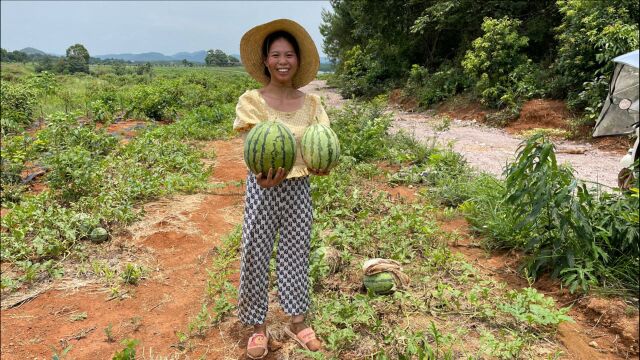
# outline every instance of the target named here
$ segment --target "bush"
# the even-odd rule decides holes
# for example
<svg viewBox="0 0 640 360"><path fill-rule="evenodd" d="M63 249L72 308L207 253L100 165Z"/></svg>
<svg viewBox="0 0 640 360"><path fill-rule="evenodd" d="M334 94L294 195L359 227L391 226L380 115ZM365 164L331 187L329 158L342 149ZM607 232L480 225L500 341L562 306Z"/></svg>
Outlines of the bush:
<svg viewBox="0 0 640 360"><path fill-rule="evenodd" d="M386 134L391 122L391 118L389 114L385 114L383 101L375 101L371 103L359 103L357 102L349 103L342 109L336 113L331 114L332 122L332 127L338 136L340 142L342 155L353 157L359 162L364 161L384 158L386 154L385 141Z"/></svg>
<svg viewBox="0 0 640 360"><path fill-rule="evenodd" d="M624 0L613 3L601 1L558 0L557 5L563 17L561 25L557 28L558 54L553 67L557 76L552 84L553 92L568 99L568 106L574 110L586 110L586 122L592 124L599 113L608 89L607 85L614 68L613 58L638 48L639 43L638 22L639 4L635 1Z"/></svg>
<svg viewBox="0 0 640 360"><path fill-rule="evenodd" d="M518 28L521 24L521 20L505 18L499 19L485 18L482 24L483 36L474 40L472 44L472 49L467 51L462 62L465 73L472 78L475 83L475 88L484 104L493 107L501 107L505 105L502 97L511 89L512 81L508 78L520 65L528 63L528 59L523 50L528 45L528 37L518 35Z"/></svg>
<svg viewBox="0 0 640 360"><path fill-rule="evenodd" d="M176 81L165 80L163 81L158 81L148 85L139 85L133 88L130 95L127 114L131 113L145 116L153 120L174 119L178 110L181 106L182 89Z"/></svg>
<svg viewBox="0 0 640 360"><path fill-rule="evenodd" d="M34 89L26 84L14 83L2 80L1 84L0 99L1 129L2 135L19 132L22 129L32 124L36 103L36 93Z"/></svg>
<svg viewBox="0 0 640 360"><path fill-rule="evenodd" d="M383 82L384 71L380 63L376 61L373 55L369 54L357 44L346 53L344 62L340 65L336 72L337 82L342 96L346 98L363 97L363 96L370 97L380 94L384 91Z"/></svg>
<svg viewBox="0 0 640 360"><path fill-rule="evenodd" d="M59 190L61 199L66 202L71 202L76 201L81 197L94 195L100 192L99 184L103 175L104 169L104 165L100 160L93 157L91 152L80 146L76 146L71 148L56 152L46 159L46 164L49 170L47 174L47 180L49 187L53 190Z"/></svg>
<svg viewBox="0 0 640 360"><path fill-rule="evenodd" d="M615 289L618 294L621 288L634 296L640 287L639 276L640 242L638 208L638 181L629 192L595 193L575 178L571 169L557 164L553 145L541 135L536 135L522 143L516 160L507 166L505 182L483 174L468 180L465 188L467 199L460 207L476 232L485 235L483 245L490 249L523 249L528 255L526 265L527 275L535 278L548 271L554 276L561 278L572 292L578 289L585 291L591 286L598 285Z"/></svg>
<svg viewBox="0 0 640 360"><path fill-rule="evenodd" d="M411 68L407 82L403 91L404 95L413 98L417 99L419 105L426 108L432 105L445 100L459 93L470 86L470 81L468 76L464 72L462 68L456 67L449 64L443 64L435 73L430 73L428 69L415 64Z"/></svg>

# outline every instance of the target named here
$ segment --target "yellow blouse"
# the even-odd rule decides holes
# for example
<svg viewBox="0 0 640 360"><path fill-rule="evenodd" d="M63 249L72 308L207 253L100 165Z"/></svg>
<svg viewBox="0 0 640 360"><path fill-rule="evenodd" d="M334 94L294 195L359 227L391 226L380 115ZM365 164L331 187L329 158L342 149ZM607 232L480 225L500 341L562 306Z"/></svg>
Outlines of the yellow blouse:
<svg viewBox="0 0 640 360"><path fill-rule="evenodd" d="M312 94L305 94L304 104L300 109L290 112L276 110L269 106L257 89L246 91L239 99L236 108L236 118L233 125L234 130L243 132L243 140L251 128L256 124L262 121L277 121L282 123L290 129L296 140L296 147L297 153L293 168L287 176L287 178L294 178L309 175L309 173L301 155L300 144L302 136L307 127L317 122L325 125L330 126L330 122L326 113L323 107L319 96Z"/></svg>

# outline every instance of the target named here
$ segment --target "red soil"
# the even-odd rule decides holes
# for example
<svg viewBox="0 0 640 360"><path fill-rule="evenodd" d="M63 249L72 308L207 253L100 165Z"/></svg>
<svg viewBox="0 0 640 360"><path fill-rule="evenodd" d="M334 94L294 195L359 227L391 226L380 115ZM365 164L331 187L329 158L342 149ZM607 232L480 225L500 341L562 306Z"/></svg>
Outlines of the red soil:
<svg viewBox="0 0 640 360"><path fill-rule="evenodd" d="M569 125L567 119L570 119L570 114L564 102L559 100L539 99L534 99L523 104L519 118L515 121L510 123L505 129L507 132L512 134L536 128L543 128L569 130Z"/></svg>
<svg viewBox="0 0 640 360"><path fill-rule="evenodd" d="M194 212L181 214L187 217L189 222L201 231L197 235L163 230L163 222L156 223L155 232L138 240L128 237L113 239L107 246L114 246L118 243L126 243L135 247L148 248L155 257L159 268L152 270L152 277L143 281L137 286L128 286L120 290L128 293L129 297L121 300L106 300L109 296L105 289L95 286L84 287L72 292L57 290L46 291L31 301L18 307L1 311L1 351L3 359L51 358L53 351L49 346L54 346L58 349L68 344L73 346L68 356L75 359L98 359L109 358L123 347L119 342L126 338L134 338L141 341L138 347L138 354L170 355L177 351L170 346L177 343L176 331L186 332L189 320L196 315L202 306L208 266L212 258L211 252L219 243L221 236L229 232L237 224L228 221L228 208L242 206L242 196L227 196L224 192L243 192L235 186L230 186L205 197ZM229 142L213 142L217 157L212 182L244 180L247 170L242 163L240 138ZM195 345L193 353L209 354L207 358L224 347L219 332L213 331L200 343ZM146 215L172 217L171 204L165 202ZM87 319L80 321L68 320L71 313L87 312ZM111 324L115 342L107 342L104 330ZM238 346L236 355L241 354L242 348ZM225 164L224 171L219 164ZM233 280L237 283L237 275Z"/></svg>
<svg viewBox="0 0 640 360"><path fill-rule="evenodd" d="M628 307L621 299L609 299L592 296L582 297L577 294L570 294L567 289L562 287L558 280L544 276L532 285L546 295L553 297L559 306L573 306L568 315L574 319L576 323L563 323L559 326L558 333L559 338L567 350L567 359L624 359L638 355L640 321L636 307ZM461 241L450 247L452 251L459 252L473 265L494 277L507 283L510 288L528 287L528 283L517 271L522 255L514 251L488 253L475 244L468 224L463 217L441 223L441 228L446 231L456 231L463 236Z"/></svg>

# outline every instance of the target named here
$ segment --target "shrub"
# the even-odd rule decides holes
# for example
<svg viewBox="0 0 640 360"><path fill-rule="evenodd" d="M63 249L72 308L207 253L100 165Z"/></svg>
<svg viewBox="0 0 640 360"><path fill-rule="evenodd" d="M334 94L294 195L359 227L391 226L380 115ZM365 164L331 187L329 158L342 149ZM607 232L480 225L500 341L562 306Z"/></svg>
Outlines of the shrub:
<svg viewBox="0 0 640 360"><path fill-rule="evenodd" d="M523 51L528 43L528 37L520 36L517 31L522 21L505 17L500 19L485 18L482 24L483 36L474 40L472 44L472 49L467 51L462 62L465 73L472 78L475 83L475 88L484 104L493 107L502 107L504 102L501 98L507 93L511 86L510 75L519 66L527 63L528 59Z"/></svg>
<svg viewBox="0 0 640 360"><path fill-rule="evenodd" d="M80 197L92 195L100 191L98 186L103 175L104 165L97 159L92 156L91 152L79 146L77 146L54 153L46 159L46 164L49 169L47 176L47 182L51 189L61 191L61 198L65 201L71 202L79 199Z"/></svg>
<svg viewBox="0 0 640 360"><path fill-rule="evenodd" d="M34 89L26 84L16 83L5 81L1 81L0 102L1 126L2 135L19 132L22 129L29 126L32 122L36 104L36 93Z"/></svg>
<svg viewBox="0 0 640 360"><path fill-rule="evenodd" d="M391 119L390 115L384 112L384 104L380 101L376 101L369 103L359 103L357 102L349 103L341 110L331 115L332 127L338 136L341 147L341 151L343 155L352 157L359 161L364 161L376 159L382 159L386 155L385 146L385 138L389 127L391 123Z"/></svg>
<svg viewBox="0 0 640 360"><path fill-rule="evenodd" d="M131 113L145 116L153 120L174 119L181 104L180 102L182 93L182 88L178 85L176 81L166 81L158 81L148 85L138 85L131 90L127 114Z"/></svg>
<svg viewBox="0 0 640 360"><path fill-rule="evenodd" d="M338 86L343 97L348 98L367 96L369 97L377 95L384 91L382 78L384 74L383 68L373 55L369 54L361 46L357 45L345 53L345 59L336 72Z"/></svg>
<svg viewBox="0 0 640 360"><path fill-rule="evenodd" d="M608 89L607 85L614 66L611 61L614 57L639 48L638 22L639 4L635 1L624 0L616 2L568 0L557 0L558 9L563 16L561 25L557 28L558 52L554 67L557 77L552 84L554 93L567 97L569 109L586 110L586 121L592 124L599 113Z"/></svg>
<svg viewBox="0 0 640 360"><path fill-rule="evenodd" d="M430 73L427 68L414 64L412 67L406 84L403 93L407 96L417 99L420 106L427 107L447 99L459 93L470 85L469 77L465 75L463 69L449 64L443 64L435 73Z"/></svg>

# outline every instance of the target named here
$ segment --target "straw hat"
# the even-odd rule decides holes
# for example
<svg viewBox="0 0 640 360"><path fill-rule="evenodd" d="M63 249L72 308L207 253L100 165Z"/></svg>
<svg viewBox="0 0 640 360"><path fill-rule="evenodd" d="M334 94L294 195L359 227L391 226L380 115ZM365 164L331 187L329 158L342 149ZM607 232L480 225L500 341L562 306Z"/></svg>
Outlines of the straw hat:
<svg viewBox="0 0 640 360"><path fill-rule="evenodd" d="M270 82L270 78L264 73L264 66L262 52L262 46L266 37L273 32L283 30L288 32L298 41L300 62L296 73L293 78L293 87L297 89L306 85L316 77L319 66L319 55L316 47L311 37L303 27L294 21L287 19L278 19L255 27L246 32L243 36L240 43L240 50L241 60L246 70L251 76L262 84L266 85Z"/></svg>

